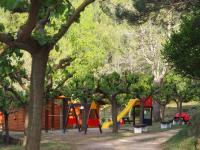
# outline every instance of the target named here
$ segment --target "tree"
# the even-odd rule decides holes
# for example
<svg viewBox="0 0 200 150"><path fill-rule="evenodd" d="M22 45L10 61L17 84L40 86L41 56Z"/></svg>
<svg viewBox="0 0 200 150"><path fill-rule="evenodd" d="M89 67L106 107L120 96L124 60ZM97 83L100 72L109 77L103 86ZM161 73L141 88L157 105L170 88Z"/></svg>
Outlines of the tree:
<svg viewBox="0 0 200 150"><path fill-rule="evenodd" d="M78 99L79 99L84 107L84 110L82 118L82 130L86 130L85 129L87 125L87 116L89 108L88 109L88 104L95 100L95 96L94 96L96 89L96 84L94 76L91 74L89 74L82 78L76 78L74 77L67 83L66 88L68 90L65 90L68 95L71 95L73 98Z"/></svg>
<svg viewBox="0 0 200 150"><path fill-rule="evenodd" d="M26 102L26 97L27 91L24 91L25 86L24 81L24 79L27 79L26 71L23 67L23 60L21 59L22 55L19 50L17 52L17 50L13 52L13 49L7 49L7 50L1 53L0 56L0 64L1 68L0 81L0 111L3 112L5 121L5 142L6 144L10 143L8 118L10 113L14 111L15 108L21 106L25 106L27 101ZM19 90L20 88L21 86L21 90Z"/></svg>
<svg viewBox="0 0 200 150"><path fill-rule="evenodd" d="M25 93L21 92L22 91L17 91L13 86L5 85L7 83L5 83L6 81L4 79L4 84L1 84L0 87L0 111L3 112L4 117L5 135L5 143L8 144L10 143L9 128L9 124L8 120L10 113L12 113L16 108L24 106L27 104L26 97Z"/></svg>
<svg viewBox="0 0 200 150"><path fill-rule="evenodd" d="M154 0L156 1L148 0L127 0L126 2L113 0L108 0L110 1L102 1L101 3L101 7L104 13L111 17L114 20L119 23L122 23L127 21L130 25L138 25L144 23L150 19L148 18L151 18L158 17L163 10L170 10L172 7L175 11L180 12L186 12L191 11L191 8L199 3L198 0L185 1L177 0L168 1L164 0Z"/></svg>
<svg viewBox="0 0 200 150"><path fill-rule="evenodd" d="M170 83L170 80L168 76L165 76L164 80L163 78L163 82L162 85L157 93L156 92L154 96L153 96L157 101L160 104L161 108L161 121L165 121L165 114L166 106L170 101L175 99L174 90L173 91L174 87L174 83L173 85L171 81Z"/></svg>
<svg viewBox="0 0 200 150"><path fill-rule="evenodd" d="M102 76L99 81L98 84L97 90L98 92L103 94L106 98L108 98L111 103L112 109L112 113L113 129L113 133L117 133L118 132L117 121L117 103L116 99L117 95L121 92L119 92L121 89L120 85L121 81L120 79L120 75L116 73L112 73L112 74Z"/></svg>
<svg viewBox="0 0 200 150"><path fill-rule="evenodd" d="M144 117L143 119L144 113L143 115L144 109L144 102L146 98L152 94L153 88L153 81L151 76L144 74L138 74L138 78L139 77L137 82L135 82L131 83L130 90L130 92L132 96L137 98L140 99L140 123L143 124L143 121Z"/></svg>
<svg viewBox="0 0 200 150"><path fill-rule="evenodd" d="M161 86L162 81L167 71L167 64L162 58L160 53L163 48L163 41L170 36L172 29L177 28L178 26L180 17L186 13L191 11L192 7L199 4L197 0L185 1L175 0L177 1L155 0L154 1L148 0L127 0L126 2L122 1L108 0L110 1L101 1L101 7L104 13L106 14L116 22L119 24L123 24L127 22L132 28L136 30L136 33L132 32L132 36L131 40L135 39L134 41L138 40L139 46L132 47L132 49L137 49L131 54L138 56L131 60L136 60L136 62L138 67L135 67L134 70L139 70L135 68L142 68L142 72L144 69L145 71L149 69L154 77L154 84ZM154 108L153 112L154 120L160 121L160 107L158 103L154 99L153 104ZM141 61L143 59L147 62ZM128 65L132 63L128 63ZM119 62L123 63L122 61Z"/></svg>
<svg viewBox="0 0 200 150"><path fill-rule="evenodd" d="M199 60L200 54L200 29L199 24L200 20L199 11L195 11L194 13L188 15L182 19L182 22L179 31L174 31L170 39L166 42L165 47L162 53L166 59L175 70L184 75L186 75L190 76L194 78L199 78L200 76L200 72L198 66L199 62L200 64L200 58Z"/></svg>
<svg viewBox="0 0 200 150"><path fill-rule="evenodd" d="M30 53L32 57L32 64L31 77L28 115L28 119L27 138L25 138L26 144L25 149L28 150L33 150L31 149L40 150L41 128L41 116L43 104L44 90L45 74L49 53L57 43L65 34L73 23L78 21L81 12L90 4L96 0L85 0L75 9L72 4L68 1L50 1L32 0L29 2L25 0L21 1L15 1L13 4L13 0L4 0L0 2L0 6L13 13L17 12L20 13L24 12L27 13L28 17L24 24L21 24L17 32L16 30L14 35L12 31L0 31L0 41L5 44L12 48L16 48L24 50ZM5 30L9 27L4 27Z"/></svg>
<svg viewBox="0 0 200 150"><path fill-rule="evenodd" d="M171 88L173 91L172 96L173 96L175 101L177 104L177 108L179 113L181 114L182 112L182 106L183 102L187 102L191 101L194 97L195 95L195 91L194 93L196 85L194 81L188 78L184 77L181 76L181 75L174 73L170 73L167 78L169 85L170 83Z"/></svg>
<svg viewBox="0 0 200 150"><path fill-rule="evenodd" d="M96 92L98 92L104 95L104 97L108 99L111 103L112 109L112 113L113 129L113 133L117 133L118 132L117 119L117 113L118 115L117 106L117 97L119 94L128 93L129 87L131 82L126 82L129 80L137 80L137 78L136 76L132 77L127 75L121 75L115 72L108 74L101 75L99 79L98 80Z"/></svg>

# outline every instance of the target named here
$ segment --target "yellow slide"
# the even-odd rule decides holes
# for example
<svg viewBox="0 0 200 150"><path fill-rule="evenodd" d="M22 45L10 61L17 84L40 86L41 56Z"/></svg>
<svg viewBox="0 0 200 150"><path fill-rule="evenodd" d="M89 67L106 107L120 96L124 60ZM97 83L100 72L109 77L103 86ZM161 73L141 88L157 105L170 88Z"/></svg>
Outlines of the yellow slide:
<svg viewBox="0 0 200 150"><path fill-rule="evenodd" d="M122 118L123 117L131 110L131 108L139 103L139 100L137 99L131 99L128 103L128 105L124 108L122 112L121 111L117 117L117 121L120 121ZM104 123L103 122L102 128L105 129L110 127L108 126L110 126L114 123L112 121L108 121Z"/></svg>

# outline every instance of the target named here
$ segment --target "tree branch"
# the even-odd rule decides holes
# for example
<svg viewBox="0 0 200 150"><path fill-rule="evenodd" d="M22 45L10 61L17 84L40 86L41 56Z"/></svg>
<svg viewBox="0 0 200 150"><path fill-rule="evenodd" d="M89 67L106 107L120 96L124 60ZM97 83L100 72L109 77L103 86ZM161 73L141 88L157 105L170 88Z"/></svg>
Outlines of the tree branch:
<svg viewBox="0 0 200 150"><path fill-rule="evenodd" d="M97 86L95 90L95 93L99 93L103 95L107 98L110 99L108 93L107 93L100 88L100 84L99 81L100 83L99 79L97 82Z"/></svg>
<svg viewBox="0 0 200 150"><path fill-rule="evenodd" d="M49 22L49 19L52 9L54 9L54 7L49 7L47 10L46 15L43 19L39 20L37 24L36 23L36 28L35 29L40 32L44 32L45 25Z"/></svg>
<svg viewBox="0 0 200 150"><path fill-rule="evenodd" d="M17 37L19 41L25 41L29 38L30 38L32 32L36 25L38 20L38 16L39 10L41 4L41 0L30 0L31 2L31 4L28 18L26 24L25 24L22 26L20 28L18 32L18 33Z"/></svg>
<svg viewBox="0 0 200 150"><path fill-rule="evenodd" d="M56 90L61 86L69 79L73 77L73 76L74 75L70 74L66 76L66 78L55 87L54 90Z"/></svg>
<svg viewBox="0 0 200 150"><path fill-rule="evenodd" d="M80 17L80 13L85 10L86 7L90 4L94 2L96 0L84 0L82 3L74 12L63 25L62 25L57 34L54 35L52 39L51 46L52 47L61 39L68 30L73 23Z"/></svg>
<svg viewBox="0 0 200 150"><path fill-rule="evenodd" d="M140 32L141 44L140 48L142 51L142 53L144 57L148 64L153 65L153 61L150 60L147 55L145 51L145 44L144 39L145 35L145 31L140 25L141 34Z"/></svg>
<svg viewBox="0 0 200 150"><path fill-rule="evenodd" d="M22 78L28 80L26 81L30 81L30 79L26 76L20 76L19 73L12 73L10 74L9 75L10 79L12 80L12 79L16 80L21 87L21 88L27 92L29 91L28 85L27 87L26 85L22 80Z"/></svg>
<svg viewBox="0 0 200 150"><path fill-rule="evenodd" d="M17 48L25 50L30 50L31 48L28 44L21 42L15 40L14 37L8 34L2 33L0 33L0 42L4 43L10 47L15 48Z"/></svg>
<svg viewBox="0 0 200 150"><path fill-rule="evenodd" d="M55 70L62 69L63 69L68 66L70 66L71 62L75 59L71 57L66 57L68 58L64 58L60 60L58 64L53 67Z"/></svg>

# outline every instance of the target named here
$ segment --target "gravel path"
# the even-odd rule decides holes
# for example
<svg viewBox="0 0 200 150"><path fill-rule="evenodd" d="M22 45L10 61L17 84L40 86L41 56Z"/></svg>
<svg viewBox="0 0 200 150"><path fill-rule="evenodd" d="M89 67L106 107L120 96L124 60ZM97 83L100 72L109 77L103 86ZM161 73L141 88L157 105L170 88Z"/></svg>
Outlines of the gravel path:
<svg viewBox="0 0 200 150"><path fill-rule="evenodd" d="M177 130L172 130L168 131L155 133L143 134L131 137L127 137L119 139L104 141L102 141L94 143L90 142L90 145L89 143L85 143L77 144L77 147L76 145L75 149L80 150L162 150L161 145L177 132Z"/></svg>
<svg viewBox="0 0 200 150"><path fill-rule="evenodd" d="M53 142L51 141L57 142L66 143L71 146L70 150L162 150L161 145L166 141L172 136L177 133L178 130L170 130L161 132L140 134L136 135L131 132L120 131L120 137L119 135L115 137L111 132L110 130L103 131L103 134L100 134L97 129L90 129L86 135L84 133L80 133L79 134L77 130L71 130L67 132L64 134L60 131L55 131L43 134L42 142L44 143Z"/></svg>

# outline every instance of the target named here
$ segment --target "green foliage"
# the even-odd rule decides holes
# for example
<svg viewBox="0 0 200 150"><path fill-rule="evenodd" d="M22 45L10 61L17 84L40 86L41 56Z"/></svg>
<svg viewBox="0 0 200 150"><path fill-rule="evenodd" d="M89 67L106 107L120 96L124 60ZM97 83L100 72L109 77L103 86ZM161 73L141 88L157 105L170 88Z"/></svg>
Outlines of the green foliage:
<svg viewBox="0 0 200 150"><path fill-rule="evenodd" d="M143 0L134 0L133 3L134 7L140 12L144 12L146 9L146 2Z"/></svg>
<svg viewBox="0 0 200 150"><path fill-rule="evenodd" d="M166 105L167 104L172 100L176 99L175 92L176 86L172 80L173 77L172 77L168 75L164 77L163 82L161 87L157 93L153 95L154 99L156 99L157 102L162 105Z"/></svg>
<svg viewBox="0 0 200 150"><path fill-rule="evenodd" d="M99 82L100 88L101 89L110 96L122 91L122 90L126 88L122 85L125 85L123 84L124 82L119 74L115 72L112 73L107 75L102 75Z"/></svg>
<svg viewBox="0 0 200 150"><path fill-rule="evenodd" d="M100 89L106 93L110 96L116 94L128 94L128 97L130 98L137 97L135 98L140 98L149 96L152 92L152 77L143 74L139 74L127 72L121 75L115 72L112 72L114 73L104 75L100 77L99 81Z"/></svg>
<svg viewBox="0 0 200 150"><path fill-rule="evenodd" d="M73 99L77 99L77 98L81 101L83 102L84 101L90 102L94 100L95 100L94 93L95 95L96 84L94 76L90 75L88 75L83 78L72 78L68 83L66 88L67 88L66 92L68 92L68 95L71 95Z"/></svg>
<svg viewBox="0 0 200 150"><path fill-rule="evenodd" d="M190 78L182 77L181 75L173 73L170 73L165 77L164 84L169 87L168 93L165 94L168 95L173 99L180 98L182 99L182 101L186 102L190 101L194 99L196 94L196 90L198 90L198 88L193 80L189 79ZM171 92L171 96L170 94Z"/></svg>
<svg viewBox="0 0 200 150"><path fill-rule="evenodd" d="M13 109L17 107L23 106L26 104L27 100L27 98L26 91L22 91L17 88L17 83L21 84L22 82L23 84L22 78L26 78L27 74L26 75L26 71L23 67L23 63L25 62L21 59L23 55L23 53L18 49L5 49L0 55L0 73L1 71L0 78L0 111L2 111L8 113Z"/></svg>
<svg viewBox="0 0 200 150"><path fill-rule="evenodd" d="M182 23L178 32L174 32L171 36L171 38L166 42L165 47L162 53L166 59L175 69L177 71L182 74L191 76L194 78L199 78L200 76L200 71L198 66L200 63L200 35L200 30L199 26L200 18L198 11L196 14L191 14L187 16L182 19Z"/></svg>
<svg viewBox="0 0 200 150"><path fill-rule="evenodd" d="M130 88L130 90L133 96L135 96L137 98L147 97L147 96L151 95L151 94L153 90L153 78L151 76L143 74L139 74L137 75L138 77L138 81L134 83L133 81Z"/></svg>
<svg viewBox="0 0 200 150"><path fill-rule="evenodd" d="M158 17L166 18L167 15L169 15L169 12L174 11L178 13L178 15L190 11L195 5L199 5L198 1L194 0L194 1L190 3L186 2L182 2L180 6L179 2L179 0L174 1L168 0L155 0L151 1L147 0L117 0L119 1L113 0L109 0L111 1L103 1L102 4L101 9L102 7L103 12L112 18L119 23L126 22L127 22L131 25L136 25L144 23L150 19L152 19ZM167 10L168 14L167 12L163 17L161 13L163 10Z"/></svg>
<svg viewBox="0 0 200 150"><path fill-rule="evenodd" d="M58 30L68 18L74 11L74 8L70 2L66 0L62 0L58 2L53 0L44 0L41 2L41 6L39 12L39 22L44 22L44 18L47 16L47 12L50 11L50 16L47 21L45 28L41 27L38 24L36 28L33 32L32 36L34 39L38 41L40 45L43 45L52 42L51 38ZM18 30L25 22L27 18L30 2L27 0L3 0L0 3L1 14L5 14L8 16L2 16L0 23L0 24L3 23L0 27L0 31L1 31L1 27L2 25L6 26L6 32L8 32L14 35L18 32ZM12 24L11 26L9 25Z"/></svg>
<svg viewBox="0 0 200 150"><path fill-rule="evenodd" d="M23 62L24 61L19 59L22 57L22 53L18 50L8 49L4 51L0 56L0 67L1 65L0 69L1 75L2 78L7 76L12 73L17 72L20 70L20 73L23 74L24 72L23 68L22 70L18 69L22 66ZM18 63L17 61L18 61L19 61ZM17 63L16 65L16 61Z"/></svg>
<svg viewBox="0 0 200 150"><path fill-rule="evenodd" d="M51 51L47 70L50 70L51 70L51 74L47 71L47 76L52 76L53 83L53 87L50 95L55 96L60 93L65 93L66 96L70 96L74 94L76 98L81 97L76 90L77 89L68 85L76 81L81 85L83 80L92 76L97 73L98 68L102 66L106 55L106 51L112 46L110 36L110 32L103 32L105 28L106 24L99 24L96 20L96 14L99 10L98 7L91 6L86 9L83 13L83 15L80 19L80 24L75 24L70 28L70 32L59 41L52 52ZM59 60L70 57L74 60L67 66L60 69L53 70L55 66L59 63ZM55 90L54 88L65 80L68 75L73 75L72 79L67 80L62 86ZM46 84L50 81L49 77L46 78ZM97 16L100 18L102 16ZM55 18L55 23L57 21Z"/></svg>
<svg viewBox="0 0 200 150"><path fill-rule="evenodd" d="M5 29L4 25L1 23L0 24L0 32L4 31Z"/></svg>
<svg viewBox="0 0 200 150"><path fill-rule="evenodd" d="M29 4L28 0L1 0L0 5L2 7L3 7L8 10L12 11L16 11L21 12L22 10L22 12L26 10L27 12L28 6L28 2Z"/></svg>

